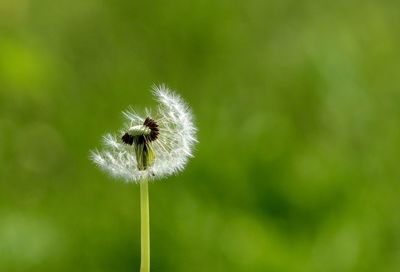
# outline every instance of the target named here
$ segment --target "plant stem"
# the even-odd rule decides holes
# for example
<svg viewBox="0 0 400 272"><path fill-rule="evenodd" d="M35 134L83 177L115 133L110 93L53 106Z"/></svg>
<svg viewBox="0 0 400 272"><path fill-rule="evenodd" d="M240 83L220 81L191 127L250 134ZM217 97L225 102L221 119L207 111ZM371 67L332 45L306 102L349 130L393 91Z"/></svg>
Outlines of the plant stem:
<svg viewBox="0 0 400 272"><path fill-rule="evenodd" d="M140 272L150 272L150 239L149 216L149 201L148 184L148 180L143 180L140 184L140 191L141 223L141 263Z"/></svg>

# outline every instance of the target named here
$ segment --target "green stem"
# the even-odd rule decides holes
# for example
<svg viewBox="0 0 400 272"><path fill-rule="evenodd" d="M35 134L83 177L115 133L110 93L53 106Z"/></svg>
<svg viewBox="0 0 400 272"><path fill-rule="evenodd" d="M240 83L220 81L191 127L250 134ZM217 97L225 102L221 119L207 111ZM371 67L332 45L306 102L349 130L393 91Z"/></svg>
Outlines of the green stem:
<svg viewBox="0 0 400 272"><path fill-rule="evenodd" d="M141 263L140 272L150 272L150 239L149 216L149 201L148 184L148 180L143 180L140 184L140 199L141 205L140 203L141 211Z"/></svg>

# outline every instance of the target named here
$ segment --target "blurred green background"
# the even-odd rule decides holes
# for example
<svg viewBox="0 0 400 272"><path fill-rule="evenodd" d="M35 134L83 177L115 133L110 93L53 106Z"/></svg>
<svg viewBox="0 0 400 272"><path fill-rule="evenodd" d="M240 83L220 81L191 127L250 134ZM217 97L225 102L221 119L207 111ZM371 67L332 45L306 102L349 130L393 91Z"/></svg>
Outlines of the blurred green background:
<svg viewBox="0 0 400 272"><path fill-rule="evenodd" d="M98 169L88 159L89 150L100 146L101 134L118 130L123 122L120 112L130 105L139 108L156 106L149 91L151 84L163 82L180 93L193 109L199 130L199 139L194 158L182 174L150 186L152 271L255 271L325 271L366 271L377 272L400 271L400 125L400 5L398 1L305 1L283 0L218 1L196 0L184 2L165 1L93 0L1 0L0 5L0 272L25 271L140 271L139 186L113 180Z"/></svg>

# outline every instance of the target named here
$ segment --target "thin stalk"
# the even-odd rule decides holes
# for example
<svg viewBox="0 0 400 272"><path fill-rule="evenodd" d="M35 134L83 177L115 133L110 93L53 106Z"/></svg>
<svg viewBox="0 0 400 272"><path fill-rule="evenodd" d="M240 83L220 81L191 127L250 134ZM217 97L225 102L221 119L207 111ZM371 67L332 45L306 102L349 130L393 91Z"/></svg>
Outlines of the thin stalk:
<svg viewBox="0 0 400 272"><path fill-rule="evenodd" d="M140 184L140 196L141 218L141 263L140 272L150 272L150 239L149 216L149 201L148 184L148 180L143 180Z"/></svg>

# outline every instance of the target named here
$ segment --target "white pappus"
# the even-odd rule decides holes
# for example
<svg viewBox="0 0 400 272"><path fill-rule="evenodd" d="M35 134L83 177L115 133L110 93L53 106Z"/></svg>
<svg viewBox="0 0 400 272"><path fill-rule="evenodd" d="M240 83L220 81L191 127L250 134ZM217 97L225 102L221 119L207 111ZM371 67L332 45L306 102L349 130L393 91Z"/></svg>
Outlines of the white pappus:
<svg viewBox="0 0 400 272"><path fill-rule="evenodd" d="M192 151L196 141L196 128L193 122L193 117L191 111L181 97L163 85L158 86L153 86L153 94L159 103L157 109L153 115L151 111L146 110L146 116L140 116L133 109L123 112L124 117L127 121L124 128L118 135L110 134L106 134L103 138L104 149L91 151L91 160L103 170L118 178L122 178L128 181L140 183L142 181L159 179L183 170L188 160L192 155Z"/></svg>

